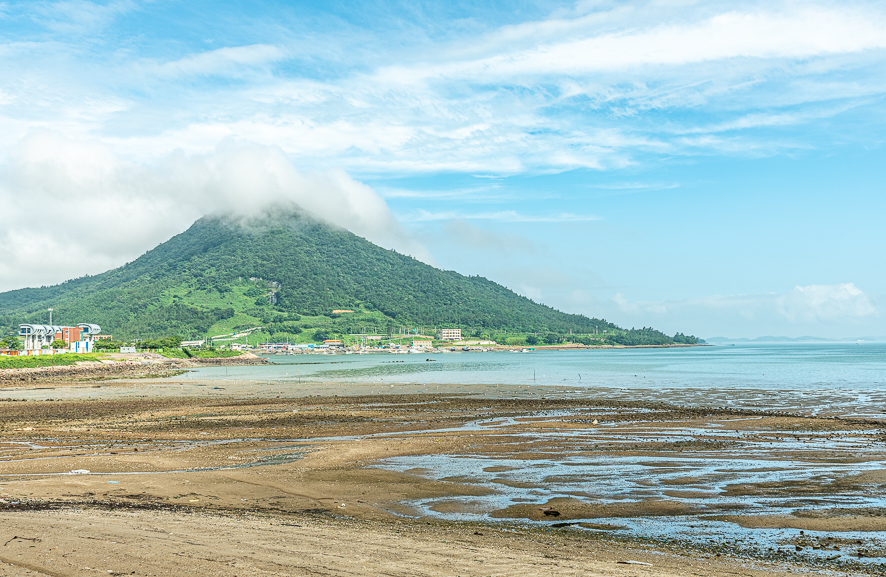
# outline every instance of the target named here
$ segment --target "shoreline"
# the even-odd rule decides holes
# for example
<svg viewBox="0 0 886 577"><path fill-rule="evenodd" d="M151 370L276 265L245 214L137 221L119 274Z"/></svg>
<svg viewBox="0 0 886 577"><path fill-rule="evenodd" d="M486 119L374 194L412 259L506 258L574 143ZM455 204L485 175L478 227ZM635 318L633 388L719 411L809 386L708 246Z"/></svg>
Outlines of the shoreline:
<svg viewBox="0 0 886 577"><path fill-rule="evenodd" d="M79 381L143 378L165 378L178 375L191 369L209 366L241 366L267 364L266 360L254 355L243 355L239 357L211 358L172 359L156 355L140 353L133 354L108 353L108 359L101 361L82 361L71 365L0 369L0 387L26 384L30 386L74 380Z"/></svg>
<svg viewBox="0 0 886 577"><path fill-rule="evenodd" d="M514 346L498 345L490 347L494 351L520 351L527 348L531 348L535 350L555 350L559 351L578 350L602 350L625 349L644 349L649 348L653 349L664 348L682 348L705 347L715 346L706 343L688 344L675 344L655 345L589 345L577 344L555 345L534 345Z"/></svg>
<svg viewBox="0 0 886 577"><path fill-rule="evenodd" d="M388 549L372 540L411 539L400 548L407 553L414 573L440 571L439 558L423 551L433 544L454 540L441 554L462 560L468 547L481 548L498 564L495 574L522 574L525 568L511 559L514 549L524 548L539 569L599 574L621 570L618 560L647 560L656 574L675 575L693 563L702 574L728 573L751 564L772 571L850 570L876 574L883 566L845 558L833 562L813 551L813 544L794 539L774 552L756 550L752 540L711 545L631 537L607 527L618 520L667 519L676 514L705 518L730 513L711 501L705 510L674 505L691 496L687 484L664 487L665 499L637 492L642 507L615 507L590 495L555 501L541 495L525 506L498 508L496 495L510 491L507 469L523 463L543 463L547 457L615 460L639 458L664 464L676 449L682 453L721 451L726 459L734 449L722 436L744 442L749 435L780 444L782 459L811 459L802 439L841 438L842 430L874 440L882 434L883 422L794 416L776 412L681 407L659 403L582 398L505 398L454 392L286 398L149 396L71 401L49 400L0 404L3 466L0 475L0 515L15 534L64 541L74 550L100 554L84 537L64 537L60 523L110 523L103 541L124 540L125 524L115 518L150 525L169 535L201 531L200 547L177 543L196 557L220 557L212 551L232 546L230 535L209 535L193 518L227 526L225 519L251 519L251 540L270 530L281 539L304 539L320 528L330 537L323 547L336 547L336 540L350 539L348 547L319 555L313 568L339 563L356 546L365 547L369 558ZM886 531L886 519L871 510L862 520L837 511L834 517L787 516L783 520L744 515L751 525L800 526L834 535L864 523L872 531ZM442 478L420 469L401 470L381 465L395 459L461 459L474 454L505 468L482 479L482 471ZM493 498L490 521L468 522L440 519L438 512ZM793 485L732 485L730 491L753 495L755 490L790 496ZM661 441L686 427L697 430L695 443ZM489 564L463 566L461 574L488 574ZM626 434L637 438L626 448L610 442ZM271 553L259 546L236 563ZM811 484L803 491L834 492L833 486ZM148 393L144 382L115 383ZM232 566L213 561L224 574L236 574ZM476 428L479 417L502 425ZM545 507L559 511L553 520L541 512ZM176 570L158 559L156 569ZM846 554L863 548L845 543ZM119 550L134 556L136 544ZM867 482L884 483L886 479L871 476ZM845 449L842 460L858 458Z"/></svg>
<svg viewBox="0 0 886 577"><path fill-rule="evenodd" d="M37 386L43 384L71 384L79 382L136 379L152 379L173 377L193 369L214 366L243 366L271 364L267 357L282 356L318 355L331 356L323 353L300 353L296 355L279 355L268 353L264 356L248 353L235 357L176 359L150 353L106 353L108 359L101 361L82 361L72 365L19 368L0 368L0 388L20 386ZM607 350L628 349L688 348L712 346L705 344L640 345L632 346L612 345L546 345L533 347L533 352L546 351ZM527 347L490 346L490 352L520 352ZM388 355L397 353L386 351L368 351L360 354ZM441 353L425 353L430 354L452 354L449 350Z"/></svg>

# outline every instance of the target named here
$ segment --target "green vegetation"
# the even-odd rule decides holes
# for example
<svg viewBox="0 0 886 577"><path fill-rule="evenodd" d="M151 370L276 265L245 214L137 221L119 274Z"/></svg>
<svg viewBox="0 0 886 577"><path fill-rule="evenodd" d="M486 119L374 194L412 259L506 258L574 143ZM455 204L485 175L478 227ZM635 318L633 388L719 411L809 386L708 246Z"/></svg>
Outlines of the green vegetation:
<svg viewBox="0 0 886 577"><path fill-rule="evenodd" d="M673 344L675 341L663 333L654 329L645 327L641 329L633 329L609 336L606 339L608 343L612 344L628 346L653 345L658 345Z"/></svg>
<svg viewBox="0 0 886 577"><path fill-rule="evenodd" d="M68 354L46 355L12 356L0 356L0 369L27 368L55 366L68 366L83 361L96 361L101 359L100 355L92 353L87 354Z"/></svg>
<svg viewBox="0 0 886 577"><path fill-rule="evenodd" d="M169 358L227 358L241 356L243 353L239 351L225 350L217 350L214 348L195 350L187 348L181 349L170 349L159 351L160 354Z"/></svg>
<svg viewBox="0 0 886 577"><path fill-rule="evenodd" d="M17 336L9 335L4 337L0 338L0 349L20 350L22 346L20 339Z"/></svg>
<svg viewBox="0 0 886 577"><path fill-rule="evenodd" d="M215 345L232 342L255 344L267 341L318 342L330 338L342 338L347 342L359 342L360 334L433 334L435 327L462 327L464 334L520 344L531 334L544 343L585 340L597 344L626 332L607 321L561 312L521 296L485 278L438 270L414 259L377 246L346 231L317 222L294 209L279 209L276 214L241 222L228 217L203 217L189 229L129 264L96 276L79 278L54 286L0 293L0 335L25 322L45 322L45 309L52 306L58 323L95 322L119 341L146 339L150 341L175 333L190 341L214 336ZM332 310L349 309L354 313L332 314Z"/></svg>
<svg viewBox="0 0 886 577"><path fill-rule="evenodd" d="M165 349L161 350L157 350L153 351L160 355L168 358L185 359L189 358L193 356L186 351L182 349Z"/></svg>
<svg viewBox="0 0 886 577"><path fill-rule="evenodd" d="M161 338L145 340L138 343L137 348L151 350L162 350L167 349L176 350L180 348L183 339L178 336L167 336Z"/></svg>
<svg viewBox="0 0 886 577"><path fill-rule="evenodd" d="M227 358L240 356L242 354L240 351L222 350L197 350L189 351L186 349L188 355L192 358Z"/></svg>
<svg viewBox="0 0 886 577"><path fill-rule="evenodd" d="M117 351L121 347L127 346L131 346L131 343L123 342L116 342L111 340L105 339L101 339L93 342L93 350L98 351Z"/></svg>

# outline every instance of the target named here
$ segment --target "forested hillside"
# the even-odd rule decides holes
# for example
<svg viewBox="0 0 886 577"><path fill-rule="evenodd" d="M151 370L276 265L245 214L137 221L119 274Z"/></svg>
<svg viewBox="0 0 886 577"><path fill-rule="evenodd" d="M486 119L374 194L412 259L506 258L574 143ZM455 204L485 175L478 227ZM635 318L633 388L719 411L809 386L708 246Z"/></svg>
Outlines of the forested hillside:
<svg viewBox="0 0 886 577"><path fill-rule="evenodd" d="M332 332L395 332L400 326L431 327L449 326L466 328L466 332L507 332L600 335L622 333L616 326L603 320L560 312L532 301L482 277L466 277L455 272L438 270L414 259L377 246L349 232L319 222L292 208L246 222L223 216L205 216L186 231L123 267L92 277L84 277L50 287L18 290L0 294L0 322L7 331L21 322L46 322L46 309L53 306L55 323L95 322L119 339L145 338L173 334L196 338L220 330L244 330L261 325L270 334L296 335L319 322ZM335 315L334 310L354 311Z"/></svg>

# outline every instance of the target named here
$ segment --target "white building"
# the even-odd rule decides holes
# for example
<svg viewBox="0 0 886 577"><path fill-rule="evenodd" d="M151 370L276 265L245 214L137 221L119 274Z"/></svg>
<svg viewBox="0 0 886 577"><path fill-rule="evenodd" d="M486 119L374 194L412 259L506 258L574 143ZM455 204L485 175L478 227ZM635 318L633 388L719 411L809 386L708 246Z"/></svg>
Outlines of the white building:
<svg viewBox="0 0 886 577"><path fill-rule="evenodd" d="M19 336L24 339L24 352L37 351L50 346L55 339L64 340L70 349L74 352L90 352L96 336L102 332L99 325L87 323L82 323L74 327L47 325L21 324L19 328Z"/></svg>
<svg viewBox="0 0 886 577"><path fill-rule="evenodd" d="M24 339L24 351L41 350L44 346L48 347L55 339L56 332L61 332L62 327L50 325L41 325L21 324L19 330L19 336Z"/></svg>
<svg viewBox="0 0 886 577"><path fill-rule="evenodd" d="M444 328L440 330L440 334L439 338L442 340L450 340L457 341L462 339L461 330L460 328Z"/></svg>

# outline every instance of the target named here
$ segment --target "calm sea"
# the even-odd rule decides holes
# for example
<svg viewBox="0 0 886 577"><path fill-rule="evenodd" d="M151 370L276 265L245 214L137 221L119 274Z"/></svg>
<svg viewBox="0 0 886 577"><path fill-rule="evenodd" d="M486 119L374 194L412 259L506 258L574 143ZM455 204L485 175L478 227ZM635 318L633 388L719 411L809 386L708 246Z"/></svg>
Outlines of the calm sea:
<svg viewBox="0 0 886 577"><path fill-rule="evenodd" d="M273 366L201 368L184 378L265 381L281 386L321 382L349 382L391 384L429 384L472 385L527 385L540 396L553 388L630 400L657 400L682 404L787 410L810 414L886 417L886 343L854 344L764 344L663 349L640 349L510 352L467 352L393 355L387 354L271 356Z"/></svg>

